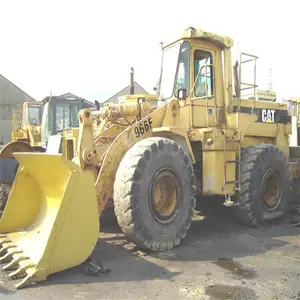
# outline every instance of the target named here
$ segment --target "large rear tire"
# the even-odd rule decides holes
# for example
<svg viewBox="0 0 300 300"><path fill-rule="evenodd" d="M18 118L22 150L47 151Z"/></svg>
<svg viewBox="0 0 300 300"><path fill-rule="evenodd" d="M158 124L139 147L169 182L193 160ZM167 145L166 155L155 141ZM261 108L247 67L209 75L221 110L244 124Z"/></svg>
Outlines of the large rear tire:
<svg viewBox="0 0 300 300"><path fill-rule="evenodd" d="M154 251L162 251L170 249L179 244L186 235L191 223L195 201L194 195L196 191L194 174L192 165L189 159L180 146L173 141L168 139L157 137L153 137L141 141L136 144L126 153L121 162L117 171L114 186L114 207L118 223L125 235L142 249Z"/></svg>
<svg viewBox="0 0 300 300"><path fill-rule="evenodd" d="M241 155L241 190L238 197L239 205L237 208L237 214L240 220L247 225L258 227L276 219L283 217L288 212L290 205L290 177L288 165L283 153L276 146L265 144L257 144L242 150Z"/></svg>

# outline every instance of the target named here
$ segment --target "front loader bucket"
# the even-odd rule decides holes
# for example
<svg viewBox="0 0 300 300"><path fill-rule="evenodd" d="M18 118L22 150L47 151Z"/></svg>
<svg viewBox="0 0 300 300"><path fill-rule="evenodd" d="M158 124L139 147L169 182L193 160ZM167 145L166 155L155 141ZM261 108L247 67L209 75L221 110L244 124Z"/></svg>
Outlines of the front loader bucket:
<svg viewBox="0 0 300 300"><path fill-rule="evenodd" d="M19 169L0 222L0 262L17 288L40 281L45 280L48 275L79 265L87 259L95 247L99 232L99 219L93 174L83 171L80 167L61 156L42 153L16 153L14 154L20 165Z"/></svg>

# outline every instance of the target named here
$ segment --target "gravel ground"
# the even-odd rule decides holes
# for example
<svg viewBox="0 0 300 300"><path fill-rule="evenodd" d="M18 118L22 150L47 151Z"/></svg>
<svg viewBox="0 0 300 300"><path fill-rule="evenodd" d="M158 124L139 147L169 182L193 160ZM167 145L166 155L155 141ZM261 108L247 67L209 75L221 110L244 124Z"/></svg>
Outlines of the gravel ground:
<svg viewBox="0 0 300 300"><path fill-rule="evenodd" d="M101 275L97 277L86 275L81 266L50 276L46 281L16 292L3 273L0 273L0 299L96 299L222 299L300 299L300 228L292 225L285 221L271 226L259 228L247 228L241 225L232 217L230 209L223 208L213 213L197 213L188 236L180 246L168 252L151 254L140 251L131 243L126 240L114 220L108 221L101 231L99 242L93 254L94 260L103 263L104 267L112 269L110 273Z"/></svg>

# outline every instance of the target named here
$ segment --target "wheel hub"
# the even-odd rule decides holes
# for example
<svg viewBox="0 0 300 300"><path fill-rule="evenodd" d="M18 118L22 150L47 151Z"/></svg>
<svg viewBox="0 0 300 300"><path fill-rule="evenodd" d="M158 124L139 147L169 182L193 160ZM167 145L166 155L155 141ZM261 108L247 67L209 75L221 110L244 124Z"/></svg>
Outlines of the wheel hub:
<svg viewBox="0 0 300 300"><path fill-rule="evenodd" d="M149 190L149 204L152 214L157 221L161 223L168 223L172 221L177 215L179 210L178 209L181 197L181 193L180 182L177 175L172 169L165 168L158 171L154 176L151 182Z"/></svg>
<svg viewBox="0 0 300 300"><path fill-rule="evenodd" d="M264 207L269 211L273 211L277 209L281 202L282 192L282 186L281 175L278 171L273 169L269 169L265 174L262 181L262 194Z"/></svg>

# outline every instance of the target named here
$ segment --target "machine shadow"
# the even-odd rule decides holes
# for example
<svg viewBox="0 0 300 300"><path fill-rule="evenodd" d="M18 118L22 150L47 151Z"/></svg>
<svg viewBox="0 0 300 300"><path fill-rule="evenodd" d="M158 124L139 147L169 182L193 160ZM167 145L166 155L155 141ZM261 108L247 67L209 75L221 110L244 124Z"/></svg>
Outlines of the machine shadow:
<svg viewBox="0 0 300 300"><path fill-rule="evenodd" d="M275 248L279 248L289 244L286 237L291 237L300 234L300 227L296 227L286 222L294 217L293 213L288 214L285 219L282 219L265 226L258 228L252 228L241 224L234 215L233 208L230 208L218 205L204 205L200 211L195 211L195 216L186 238L182 241L181 245L166 252L146 253L148 256L165 260L174 261L215 261L221 258L233 259L258 254L262 254ZM132 244L131 248L125 245L130 244L121 232L113 215L111 214L109 219L108 215L105 220L109 226L101 229L104 234L103 239L107 242L117 244L123 247L128 247L127 251L135 252L139 249ZM300 214L296 217L300 219Z"/></svg>
<svg viewBox="0 0 300 300"><path fill-rule="evenodd" d="M181 243L180 247L171 250L171 253L156 253L151 254L157 258L175 261L216 261L223 258L230 259L235 259L264 253L273 249L283 247L289 244L288 237L295 236L300 234L300 227L296 227L286 222L294 216L291 214L287 215L285 219L279 220L269 225L258 228L252 228L241 224L234 215L233 208L218 207L212 210L208 209L202 212L196 211L190 230L185 240Z"/></svg>
<svg viewBox="0 0 300 300"><path fill-rule="evenodd" d="M141 257L137 254L134 254L126 249L124 245L120 245L106 242L100 238L99 242L96 247L92 255L94 262L103 264L104 268L110 269L110 272L106 274L100 274L97 276L90 276L85 274L83 265L49 276L47 280L37 284L33 287L67 284L78 284L102 282L107 282L142 281L158 279L166 279L170 280L179 273L171 272L164 268Z"/></svg>
<svg viewBox="0 0 300 300"><path fill-rule="evenodd" d="M165 268L153 262L148 260L145 254L137 249L135 245L127 241L124 235L120 231L119 227L115 224L116 226L105 228L103 234L101 231L98 242L91 256L95 263L101 263L104 268L110 269L110 272L106 274L100 274L97 276L92 276L86 275L83 264L79 266L49 276L47 280L36 284L33 288L45 286L71 284L78 284L104 282L144 281L151 280L172 280L173 277L179 274L178 272L172 272Z"/></svg>
<svg viewBox="0 0 300 300"><path fill-rule="evenodd" d="M104 282L117 282L132 281L159 280L165 279L171 280L181 272L172 272L162 266L164 261L215 261L222 258L230 259L234 259L257 254L262 254L275 248L282 247L290 243L284 240L285 236L300 235L300 228L288 224L283 220L272 225L259 228L249 228L240 224L233 216L231 209L223 207L217 209L209 210L195 213L195 217L192 223L191 228L187 236L180 246L166 252L148 253L140 250L134 244L127 240L123 233L121 232L114 215L108 212L105 217L101 221L101 231L99 241L92 255L93 261L103 263L104 267L112 270L109 274L102 274L96 277L86 275L82 265L50 276L47 281L35 285L42 286Z"/></svg>

